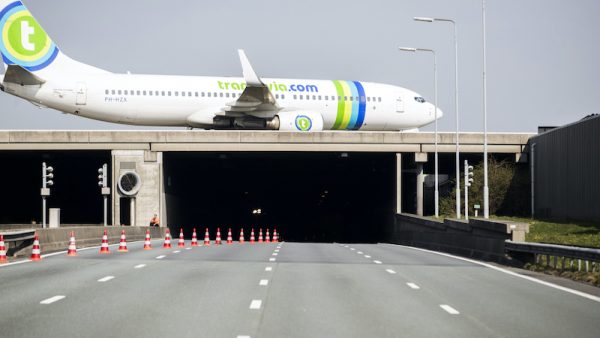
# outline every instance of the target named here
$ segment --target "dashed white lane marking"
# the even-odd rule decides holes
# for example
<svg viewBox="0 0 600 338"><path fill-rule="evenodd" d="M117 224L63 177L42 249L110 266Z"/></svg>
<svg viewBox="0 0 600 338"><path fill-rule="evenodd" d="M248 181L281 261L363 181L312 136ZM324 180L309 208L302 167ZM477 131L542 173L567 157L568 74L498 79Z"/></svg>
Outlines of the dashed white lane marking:
<svg viewBox="0 0 600 338"><path fill-rule="evenodd" d="M359 251L356 253L361 255L364 253L361 251Z"/></svg>
<svg viewBox="0 0 600 338"><path fill-rule="evenodd" d="M276 252L278 253L280 251L277 249L273 251Z"/></svg>
<svg viewBox="0 0 600 338"><path fill-rule="evenodd" d="M179 250L177 250L172 252L175 254L182 252Z"/></svg>
<svg viewBox="0 0 600 338"><path fill-rule="evenodd" d="M350 247L348 245L344 245L345 249L346 248Z"/></svg>
<svg viewBox="0 0 600 338"><path fill-rule="evenodd" d="M273 256L278 256L278 253L272 253Z"/></svg>
<svg viewBox="0 0 600 338"><path fill-rule="evenodd" d="M354 248L350 248L351 251L355 251L357 249Z"/></svg>
<svg viewBox="0 0 600 338"><path fill-rule="evenodd" d="M396 274L396 272L395 271L390 269L386 269L387 272L391 274Z"/></svg>
<svg viewBox="0 0 600 338"><path fill-rule="evenodd" d="M265 271L272 271L272 267L267 267L266 266Z"/></svg>
<svg viewBox="0 0 600 338"><path fill-rule="evenodd" d="M53 303L60 300L64 299L67 296L62 295L58 295L41 301L40 304L44 304L45 305Z"/></svg>
<svg viewBox="0 0 600 338"><path fill-rule="evenodd" d="M370 255L366 255L363 257L367 258L371 258L371 256Z"/></svg>
<svg viewBox="0 0 600 338"><path fill-rule="evenodd" d="M262 304L262 301L260 300L252 300L251 305L250 303L249 309L260 309Z"/></svg>
<svg viewBox="0 0 600 338"><path fill-rule="evenodd" d="M238 335L237 338L252 338L250 336L244 335Z"/></svg>
<svg viewBox="0 0 600 338"><path fill-rule="evenodd" d="M156 259L162 259L166 257L165 255L159 255L161 256L157 256Z"/></svg>
<svg viewBox="0 0 600 338"><path fill-rule="evenodd" d="M193 248L189 247L187 248L185 249L187 250L191 250Z"/></svg>
<svg viewBox="0 0 600 338"><path fill-rule="evenodd" d="M406 285L413 289L420 289L420 287L414 283L409 282L405 284L408 284Z"/></svg>
<svg viewBox="0 0 600 338"><path fill-rule="evenodd" d="M372 261L376 264L382 264L382 262L378 260L377 260Z"/></svg>
<svg viewBox="0 0 600 338"><path fill-rule="evenodd" d="M275 258L271 258L270 257L269 261L273 262L277 260Z"/></svg>
<svg viewBox="0 0 600 338"><path fill-rule="evenodd" d="M108 276L104 277L98 280L98 282L106 282L111 280L115 278L114 276Z"/></svg>
<svg viewBox="0 0 600 338"><path fill-rule="evenodd" d="M267 286L269 281L266 279L262 279L261 281L260 279L259 285L262 286Z"/></svg>
<svg viewBox="0 0 600 338"><path fill-rule="evenodd" d="M135 269L139 269L144 267L147 265L145 264L141 264L134 266Z"/></svg>
<svg viewBox="0 0 600 338"><path fill-rule="evenodd" d="M448 305L443 304L439 306L450 314L455 315L461 314L460 313L460 312Z"/></svg>
<svg viewBox="0 0 600 338"><path fill-rule="evenodd" d="M527 280L566 292L598 302L600 302L600 297L596 296L572 289L537 279L536 278L524 275L511 271L486 263L481 262L474 260L453 255L429 250L420 248L406 246L402 245L398 245L399 247L426 252L447 257L468 262L489 268L509 275Z"/></svg>

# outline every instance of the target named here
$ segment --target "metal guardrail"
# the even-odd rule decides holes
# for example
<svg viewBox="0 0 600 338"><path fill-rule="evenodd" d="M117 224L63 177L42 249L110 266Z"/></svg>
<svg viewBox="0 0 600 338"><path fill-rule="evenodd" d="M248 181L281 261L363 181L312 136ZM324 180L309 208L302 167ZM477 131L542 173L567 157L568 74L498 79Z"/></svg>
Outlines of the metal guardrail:
<svg viewBox="0 0 600 338"><path fill-rule="evenodd" d="M1 234L4 235L4 240L7 242L12 242L30 240L34 239L35 233L36 230L32 229L28 229L26 230L2 231L0 231Z"/></svg>
<svg viewBox="0 0 600 338"><path fill-rule="evenodd" d="M535 263L539 264L544 263L547 265L551 264L550 258L553 257L553 268L560 268L556 258L561 258L560 269L567 269L567 263L565 259L569 258L569 268L573 268L574 264L574 260L577 260L578 270L582 271L582 261L585 262L585 270L589 271L591 262L592 271L599 268L600 260L600 249L586 248L550 244L534 243L529 243L515 242L508 240L505 243L505 250L509 252L533 255ZM545 256L545 263L541 258Z"/></svg>

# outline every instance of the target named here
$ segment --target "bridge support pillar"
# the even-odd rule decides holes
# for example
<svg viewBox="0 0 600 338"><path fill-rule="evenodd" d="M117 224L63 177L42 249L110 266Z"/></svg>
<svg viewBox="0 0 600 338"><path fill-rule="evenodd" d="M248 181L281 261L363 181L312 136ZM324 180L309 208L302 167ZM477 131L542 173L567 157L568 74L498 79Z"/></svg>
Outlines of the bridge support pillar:
<svg viewBox="0 0 600 338"><path fill-rule="evenodd" d="M402 154L400 153L396 153L396 213L398 214L402 213Z"/></svg>
<svg viewBox="0 0 600 338"><path fill-rule="evenodd" d="M427 153L415 153L416 171L417 175L416 184L416 193L417 215L423 216L423 192L425 177L423 169L423 163L427 163Z"/></svg>

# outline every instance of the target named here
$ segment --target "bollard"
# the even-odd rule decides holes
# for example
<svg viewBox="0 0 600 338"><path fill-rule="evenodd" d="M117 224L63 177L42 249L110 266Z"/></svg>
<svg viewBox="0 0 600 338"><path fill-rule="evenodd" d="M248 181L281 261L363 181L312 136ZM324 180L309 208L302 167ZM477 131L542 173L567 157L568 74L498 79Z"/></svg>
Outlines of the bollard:
<svg viewBox="0 0 600 338"><path fill-rule="evenodd" d="M582 266L581 268L582 263L581 259L578 259L578 270L580 273Z"/></svg>

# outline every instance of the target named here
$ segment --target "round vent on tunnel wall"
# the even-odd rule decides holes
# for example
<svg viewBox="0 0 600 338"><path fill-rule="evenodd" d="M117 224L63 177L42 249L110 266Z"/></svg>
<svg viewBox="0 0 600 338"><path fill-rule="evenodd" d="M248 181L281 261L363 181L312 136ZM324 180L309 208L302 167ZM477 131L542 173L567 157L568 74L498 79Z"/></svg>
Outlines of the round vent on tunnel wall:
<svg viewBox="0 0 600 338"><path fill-rule="evenodd" d="M140 189L141 185L141 181L140 177L137 173L133 172L128 172L121 174L118 180L118 185L120 192L124 195L129 196L133 196L137 194Z"/></svg>

